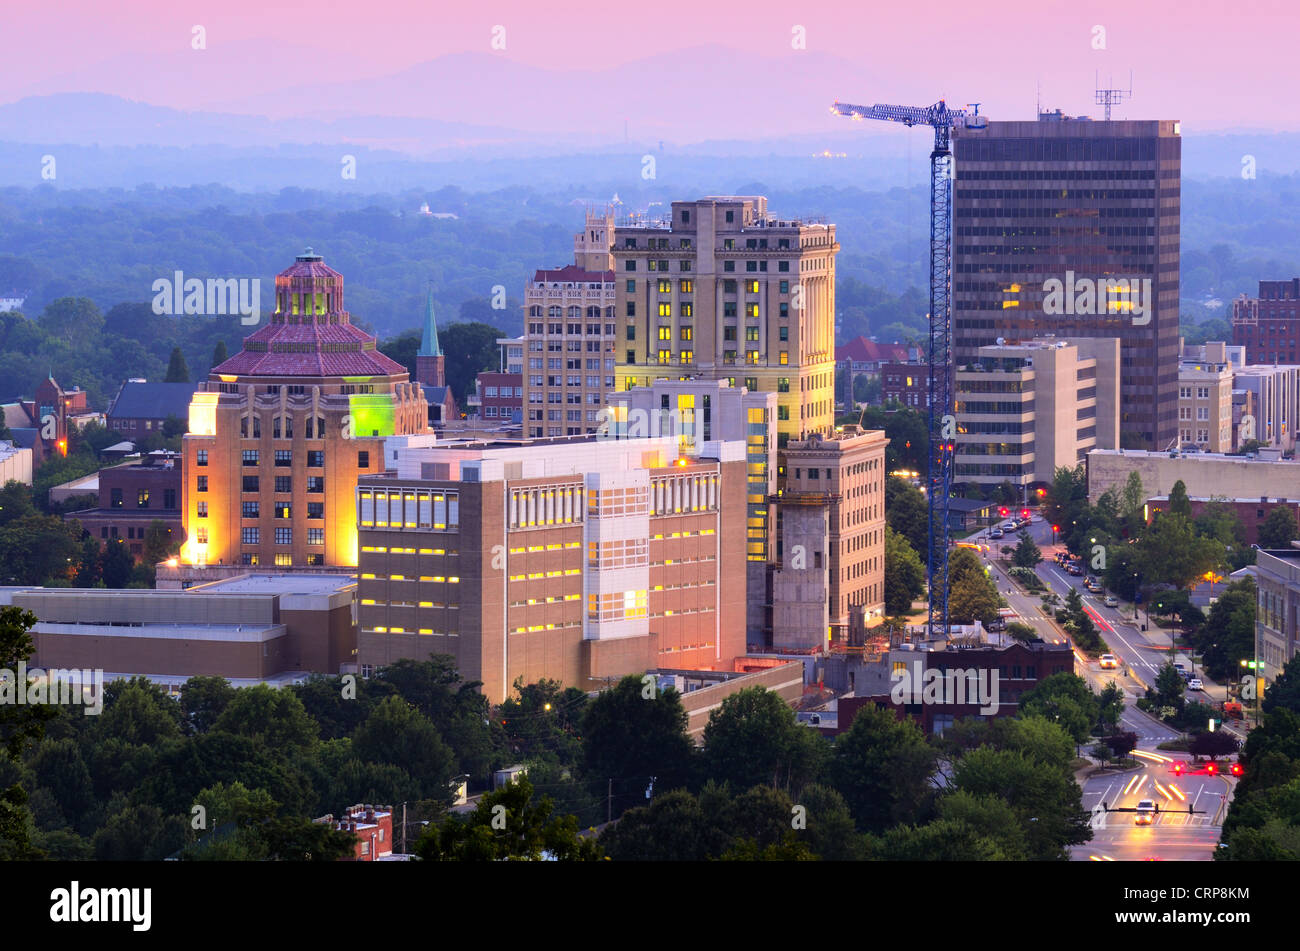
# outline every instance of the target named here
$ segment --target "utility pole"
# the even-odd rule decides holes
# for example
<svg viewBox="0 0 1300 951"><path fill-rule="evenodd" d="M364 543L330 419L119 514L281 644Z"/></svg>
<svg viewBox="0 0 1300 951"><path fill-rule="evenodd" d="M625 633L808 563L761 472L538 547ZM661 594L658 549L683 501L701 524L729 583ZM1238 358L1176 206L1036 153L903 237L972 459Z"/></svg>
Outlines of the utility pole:
<svg viewBox="0 0 1300 951"><path fill-rule="evenodd" d="M403 801L402 816L402 853L407 855L407 809L406 811L407 803Z"/></svg>
<svg viewBox="0 0 1300 951"><path fill-rule="evenodd" d="M612 777L608 781L607 806L607 823L612 821Z"/></svg>

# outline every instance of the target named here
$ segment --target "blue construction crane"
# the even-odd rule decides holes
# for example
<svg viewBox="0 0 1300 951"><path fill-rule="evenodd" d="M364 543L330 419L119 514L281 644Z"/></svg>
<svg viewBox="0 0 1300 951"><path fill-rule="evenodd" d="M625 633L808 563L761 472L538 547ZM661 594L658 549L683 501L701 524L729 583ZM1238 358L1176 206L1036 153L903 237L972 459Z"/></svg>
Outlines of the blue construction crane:
<svg viewBox="0 0 1300 951"><path fill-rule="evenodd" d="M948 575L949 509L956 430L952 369L951 308L952 230L951 213L953 166L950 135L954 127L983 128L986 120L979 116L977 103L966 109L950 110L943 100L924 108L882 104L863 106L835 102L831 111L857 120L871 119L898 122L907 126L928 125L934 129L934 148L931 154L931 192L928 373L929 395L928 537L927 568L929 632L948 631L949 580Z"/></svg>

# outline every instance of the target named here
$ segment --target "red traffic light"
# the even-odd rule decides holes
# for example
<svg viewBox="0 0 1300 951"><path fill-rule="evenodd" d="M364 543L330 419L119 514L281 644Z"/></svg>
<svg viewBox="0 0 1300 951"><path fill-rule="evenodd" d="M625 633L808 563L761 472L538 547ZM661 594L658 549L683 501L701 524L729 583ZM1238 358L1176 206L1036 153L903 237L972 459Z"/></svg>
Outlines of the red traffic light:
<svg viewBox="0 0 1300 951"><path fill-rule="evenodd" d="M1235 763L1231 765L1230 771L1233 776L1241 776L1244 772L1242 767L1239 763Z"/></svg>
<svg viewBox="0 0 1300 951"><path fill-rule="evenodd" d="M1052 525L1052 529L1054 533L1059 533L1060 529L1061 528L1057 525Z"/></svg>
<svg viewBox="0 0 1300 951"><path fill-rule="evenodd" d="M1021 516L1027 518L1029 517L1030 513L1029 509L1026 508L1021 510Z"/></svg>
<svg viewBox="0 0 1300 951"><path fill-rule="evenodd" d="M1218 769L1216 763L1212 762L1207 765L1207 771L1208 775L1213 776L1217 775Z"/></svg>
<svg viewBox="0 0 1300 951"><path fill-rule="evenodd" d="M1007 507L1002 507L999 511L1000 515L1004 517L1008 515L1009 511Z"/></svg>
<svg viewBox="0 0 1300 951"><path fill-rule="evenodd" d="M1179 761L1174 763L1173 771L1176 776L1181 776L1184 770L1184 766L1182 762Z"/></svg>

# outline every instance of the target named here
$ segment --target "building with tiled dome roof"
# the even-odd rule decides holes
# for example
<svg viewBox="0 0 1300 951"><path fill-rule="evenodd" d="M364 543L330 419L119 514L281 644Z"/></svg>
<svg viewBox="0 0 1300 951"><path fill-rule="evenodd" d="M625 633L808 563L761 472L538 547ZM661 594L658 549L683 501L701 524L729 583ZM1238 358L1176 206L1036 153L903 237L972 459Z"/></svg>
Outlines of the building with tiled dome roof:
<svg viewBox="0 0 1300 951"><path fill-rule="evenodd" d="M189 430L184 439L183 513L187 538L181 556L187 564L270 566L356 566L355 493L358 474L383 473L383 437L426 432L427 403L404 367L378 351L375 338L352 324L344 305L344 279L309 248L275 281L275 308L266 324L244 339L241 351L212 369L190 405Z"/></svg>

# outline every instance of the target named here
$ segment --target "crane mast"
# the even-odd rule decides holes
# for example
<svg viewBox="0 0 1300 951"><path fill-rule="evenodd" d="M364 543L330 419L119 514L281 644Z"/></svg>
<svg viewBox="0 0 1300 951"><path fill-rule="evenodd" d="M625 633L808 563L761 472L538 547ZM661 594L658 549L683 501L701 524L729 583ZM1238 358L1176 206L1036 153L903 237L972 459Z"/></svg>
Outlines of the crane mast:
<svg viewBox="0 0 1300 951"><path fill-rule="evenodd" d="M870 119L903 123L907 126L930 125L934 130L934 147L930 155L931 195L929 280L929 334L927 358L929 452L927 482L928 524L927 542L928 630L947 633L949 624L949 578L948 574L949 504L952 481L952 461L955 450L956 422L953 392L951 319L952 207L953 156L951 150L951 132L955 126L982 127L985 120L978 113L978 103L971 110L950 110L942 100L926 108L881 104L865 106L834 102L831 112L858 120Z"/></svg>

